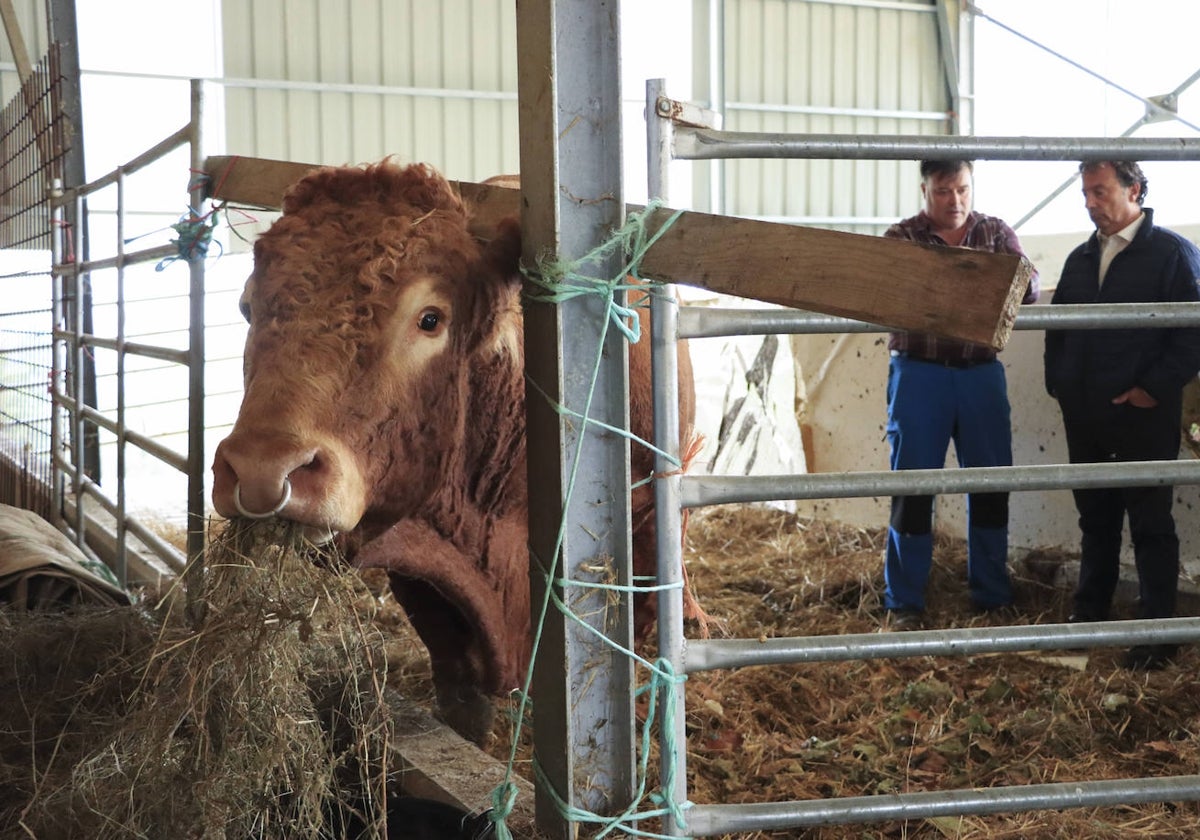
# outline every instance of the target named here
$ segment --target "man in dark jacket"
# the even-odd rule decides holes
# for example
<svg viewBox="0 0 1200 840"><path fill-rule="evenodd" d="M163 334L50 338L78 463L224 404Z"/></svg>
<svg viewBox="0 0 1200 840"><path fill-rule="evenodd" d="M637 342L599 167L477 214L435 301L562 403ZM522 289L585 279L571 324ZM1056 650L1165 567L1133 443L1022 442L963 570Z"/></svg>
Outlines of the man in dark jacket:
<svg viewBox="0 0 1200 840"><path fill-rule="evenodd" d="M1200 328L1047 330L1045 353L1046 389L1060 403L1071 464L1175 459L1179 452L1183 386L1200 371ZM1086 207L1097 231L1068 256L1052 304L1200 301L1200 250L1178 234L1153 224L1153 211L1142 207L1148 183L1137 162L1098 161L1080 164ZM1140 587L1139 618L1157 618L1174 616L1179 568L1179 544L1172 515L1173 487L1075 489L1081 535L1081 569L1070 622L1107 620L1118 579L1123 521L1128 517ZM1174 645L1138 645L1122 661L1127 668L1154 669L1163 668L1176 652Z"/></svg>

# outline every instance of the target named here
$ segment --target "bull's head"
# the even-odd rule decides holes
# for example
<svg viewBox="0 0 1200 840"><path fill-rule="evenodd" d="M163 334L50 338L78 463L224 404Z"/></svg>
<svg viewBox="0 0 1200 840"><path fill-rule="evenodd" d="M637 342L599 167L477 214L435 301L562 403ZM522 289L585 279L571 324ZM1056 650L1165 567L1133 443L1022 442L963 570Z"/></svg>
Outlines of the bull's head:
<svg viewBox="0 0 1200 840"><path fill-rule="evenodd" d="M446 494L490 492L485 487L448 487L447 478L462 474L464 464L497 444L484 434L464 434L472 377L494 375L496 366L521 371L519 285L515 271L520 239L514 226L483 246L468 233L466 210L444 179L420 165L402 168L386 162L366 168L320 169L296 184L285 197L282 216L254 245L255 266L240 304L250 324L244 359L245 394L234 429L215 451L213 499L217 512L226 517L276 515L325 532L377 527L450 503Z"/></svg>

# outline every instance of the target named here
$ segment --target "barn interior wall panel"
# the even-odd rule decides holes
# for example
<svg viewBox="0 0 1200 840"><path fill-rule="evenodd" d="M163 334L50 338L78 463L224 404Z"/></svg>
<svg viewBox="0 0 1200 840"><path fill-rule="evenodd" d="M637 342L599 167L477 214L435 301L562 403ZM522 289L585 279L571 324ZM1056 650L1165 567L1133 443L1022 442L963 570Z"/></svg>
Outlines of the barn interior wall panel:
<svg viewBox="0 0 1200 840"><path fill-rule="evenodd" d="M230 153L335 165L372 162L394 153L400 160L430 162L451 178L477 180L518 170L517 134L515 0L446 0L434 4L417 0L254 0L223 3L224 68L226 77L240 82L226 87L226 147Z"/></svg>
<svg viewBox="0 0 1200 840"><path fill-rule="evenodd" d="M725 127L732 131L827 134L945 134L947 129L948 93L943 77L936 6L928 0L884 3L860 0L727 0L725 7ZM879 233L885 222L917 210L916 165L903 161L815 160L732 160L725 163L726 212L736 215L805 222L870 234ZM866 221L848 223L850 216Z"/></svg>

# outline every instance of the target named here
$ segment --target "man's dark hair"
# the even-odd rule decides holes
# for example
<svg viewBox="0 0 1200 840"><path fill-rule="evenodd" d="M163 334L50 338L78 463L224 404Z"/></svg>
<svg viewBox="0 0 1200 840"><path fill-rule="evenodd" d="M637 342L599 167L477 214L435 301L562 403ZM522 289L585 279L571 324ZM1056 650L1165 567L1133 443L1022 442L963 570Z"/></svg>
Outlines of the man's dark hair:
<svg viewBox="0 0 1200 840"><path fill-rule="evenodd" d="M931 176L951 176L956 174L964 168L973 173L973 161L969 160L922 160L920 164L920 172L922 180L927 180Z"/></svg>
<svg viewBox="0 0 1200 840"><path fill-rule="evenodd" d="M1102 165L1106 164L1112 167L1119 183L1126 188L1136 184L1140 187L1136 202L1140 205L1143 204L1148 191L1148 180L1137 162L1130 161L1085 160L1078 165L1080 173L1092 171Z"/></svg>

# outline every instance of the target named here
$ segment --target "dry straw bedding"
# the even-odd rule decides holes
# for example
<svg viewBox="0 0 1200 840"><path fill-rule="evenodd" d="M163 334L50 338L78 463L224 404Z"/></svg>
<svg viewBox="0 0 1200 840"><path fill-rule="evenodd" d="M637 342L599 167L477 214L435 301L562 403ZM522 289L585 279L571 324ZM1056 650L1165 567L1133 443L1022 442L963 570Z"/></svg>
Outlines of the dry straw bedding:
<svg viewBox="0 0 1200 840"><path fill-rule="evenodd" d="M1185 650L1176 664L1161 673L1131 673L1117 667L1122 650L1104 649L1067 656L1036 653L829 663L695 674L686 681L689 795L696 802L758 802L1198 773L1200 766L1200 686L1197 651ZM687 562L700 603L715 620L714 633L745 638L876 632L881 626L883 532L810 521L770 509L730 507L703 511L689 523ZM1200 808L1193 802L839 826L746 835L750 838L1074 838L1200 838ZM929 592L929 626L958 627L1062 621L1067 611L1065 592L1040 582L1019 563L1014 569L1018 609L1002 620L974 615L968 609L963 541L938 538ZM496 756L507 758L507 726L498 726ZM1041 568L1056 560L1041 551Z"/></svg>
<svg viewBox="0 0 1200 840"><path fill-rule="evenodd" d="M0 616L0 839L35 837L327 837L330 800L384 796L389 720L386 700L396 694L431 703L427 659L380 579L331 574L301 553L261 545L289 535L250 530L210 572L205 587L206 615L197 631L176 613L137 609L65 616ZM1071 658L1015 654L804 665L697 674L687 681L689 792L697 802L751 802L1196 773L1200 763L1200 700L1195 651L1188 649L1165 672L1127 673L1115 664L1121 651L1101 650ZM804 520L770 509L728 507L692 516L687 556L693 584L718 633L746 638L878 631L882 533ZM861 838L1172 838L1200 836L1200 807L1179 803L819 828L748 837ZM962 541L939 539L930 589L930 624L975 627L990 620L968 613ZM1017 567L1018 610L1005 622L1045 623L1062 620L1065 597ZM492 753L508 760L511 722L500 714ZM529 776L528 744L521 745L516 770Z"/></svg>

